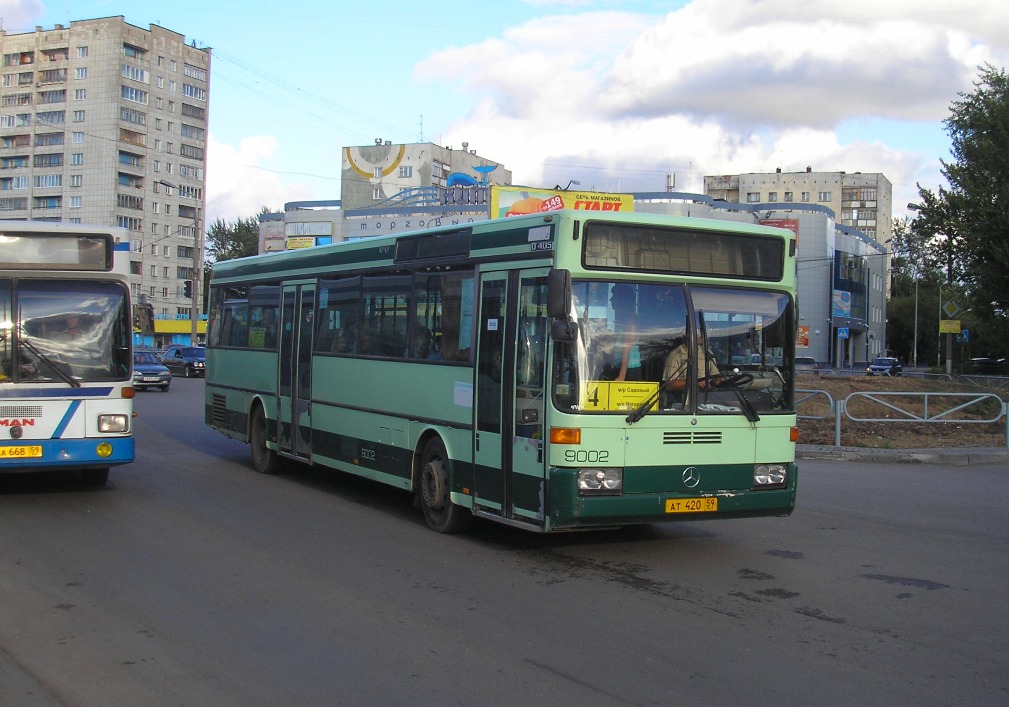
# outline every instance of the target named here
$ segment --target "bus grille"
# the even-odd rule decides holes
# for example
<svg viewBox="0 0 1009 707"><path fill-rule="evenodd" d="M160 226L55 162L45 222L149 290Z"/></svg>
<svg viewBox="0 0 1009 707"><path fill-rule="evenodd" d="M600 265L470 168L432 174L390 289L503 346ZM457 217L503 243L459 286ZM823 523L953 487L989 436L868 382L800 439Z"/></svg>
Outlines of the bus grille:
<svg viewBox="0 0 1009 707"><path fill-rule="evenodd" d="M28 418L41 418L43 414L43 407L40 405L4 405L0 407L0 418L8 419L13 418L27 419Z"/></svg>
<svg viewBox="0 0 1009 707"><path fill-rule="evenodd" d="M663 433L663 444L674 444L678 445L693 444L721 444L721 439L722 435L720 431L689 430L687 431L668 431Z"/></svg>
<svg viewBox="0 0 1009 707"><path fill-rule="evenodd" d="M224 395L216 394L212 394L212 407L211 411L212 415L212 424L219 426L223 426L225 421L226 413L226 399Z"/></svg>

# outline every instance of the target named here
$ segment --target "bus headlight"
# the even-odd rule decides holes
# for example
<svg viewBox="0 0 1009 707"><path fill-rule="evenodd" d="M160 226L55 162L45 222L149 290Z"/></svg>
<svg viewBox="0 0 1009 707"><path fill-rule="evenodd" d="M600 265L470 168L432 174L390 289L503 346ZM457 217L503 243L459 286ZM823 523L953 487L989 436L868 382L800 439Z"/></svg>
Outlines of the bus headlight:
<svg viewBox="0 0 1009 707"><path fill-rule="evenodd" d="M124 433L129 431L129 417L125 414L102 414L98 416L98 431L102 433Z"/></svg>
<svg viewBox="0 0 1009 707"><path fill-rule="evenodd" d="M580 495L620 495L622 491L622 468L587 468L578 470L578 487Z"/></svg>
<svg viewBox="0 0 1009 707"><path fill-rule="evenodd" d="M788 464L759 464L754 467L753 482L754 487L760 488L777 487L784 487L787 481Z"/></svg>

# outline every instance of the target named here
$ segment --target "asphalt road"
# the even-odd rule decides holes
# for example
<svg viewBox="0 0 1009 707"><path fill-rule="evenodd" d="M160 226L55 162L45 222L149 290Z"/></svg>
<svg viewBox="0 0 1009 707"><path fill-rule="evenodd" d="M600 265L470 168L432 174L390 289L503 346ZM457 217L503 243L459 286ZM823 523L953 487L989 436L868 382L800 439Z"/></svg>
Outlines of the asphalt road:
<svg viewBox="0 0 1009 707"><path fill-rule="evenodd" d="M668 525L545 537L483 522L465 536L442 536L427 530L406 493L338 474L303 469L276 476L259 476L249 468L247 449L202 425L202 380L177 380L169 393L143 392L137 398L138 459L113 471L107 488L90 490L69 474L0 478L0 705L402 705L937 704L1004 704L1009 702L1009 467L997 464L970 467L819 461L802 462L797 510L791 517Z"/></svg>

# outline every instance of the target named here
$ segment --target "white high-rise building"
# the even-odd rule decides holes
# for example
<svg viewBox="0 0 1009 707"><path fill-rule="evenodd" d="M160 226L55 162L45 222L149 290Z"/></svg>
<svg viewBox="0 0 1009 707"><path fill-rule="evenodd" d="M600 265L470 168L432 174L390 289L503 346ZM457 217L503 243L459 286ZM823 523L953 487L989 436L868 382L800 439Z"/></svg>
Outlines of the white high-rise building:
<svg viewBox="0 0 1009 707"><path fill-rule="evenodd" d="M189 320L201 293L184 298L187 280L196 291L202 283L208 116L211 52L187 43L183 35L153 24L148 29L132 26L121 16L79 21L15 35L0 30L2 81L0 88L0 219L59 221L125 227L130 233L132 286L135 301L150 303L158 320Z"/></svg>

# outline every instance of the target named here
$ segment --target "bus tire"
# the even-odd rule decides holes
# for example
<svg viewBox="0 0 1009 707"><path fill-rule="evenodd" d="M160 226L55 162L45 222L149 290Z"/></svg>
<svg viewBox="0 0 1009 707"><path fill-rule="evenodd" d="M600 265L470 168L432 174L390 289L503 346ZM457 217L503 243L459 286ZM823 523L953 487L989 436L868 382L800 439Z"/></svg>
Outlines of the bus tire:
<svg viewBox="0 0 1009 707"><path fill-rule="evenodd" d="M418 489L419 500L428 526L439 533L455 533L463 531L471 524L473 516L465 509L451 502L450 490L449 459L442 441L437 437L432 437L425 445L422 453Z"/></svg>
<svg viewBox="0 0 1009 707"><path fill-rule="evenodd" d="M108 466L103 468L97 468L80 470L83 482L90 486L102 486L106 484L108 480L110 470Z"/></svg>
<svg viewBox="0 0 1009 707"><path fill-rule="evenodd" d="M253 412L250 428L249 438L251 449L252 466L256 472L264 474L274 474L280 470L281 461L275 451L267 447L267 430L265 413L262 406L257 405Z"/></svg>

